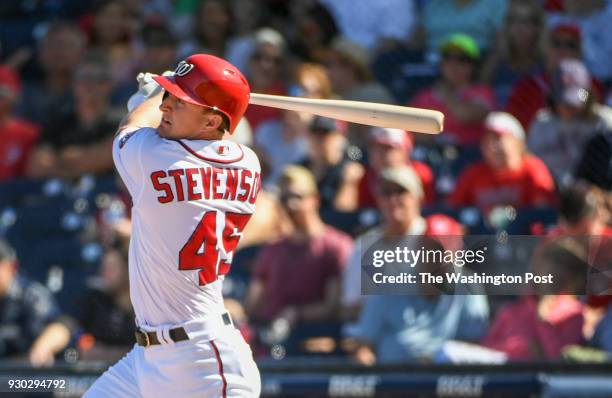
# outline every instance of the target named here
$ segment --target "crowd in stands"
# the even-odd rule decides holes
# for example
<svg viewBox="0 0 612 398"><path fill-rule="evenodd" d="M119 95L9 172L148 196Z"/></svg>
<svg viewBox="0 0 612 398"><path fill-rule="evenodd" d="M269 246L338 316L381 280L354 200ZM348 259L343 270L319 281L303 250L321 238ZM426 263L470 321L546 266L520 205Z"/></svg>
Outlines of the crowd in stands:
<svg viewBox="0 0 612 398"><path fill-rule="evenodd" d="M612 97L612 0L59 0L51 2L3 1L0 6L0 358L24 360L38 367L78 359L116 360L133 345L134 317L129 295L127 250L130 234L130 198L112 167L111 143L129 97L137 88L135 77L141 71L161 74L191 53L203 52L226 58L244 72L253 92L317 98L368 101L437 109L445 114L444 132L437 136L353 124L308 114L251 105L231 139L254 148L262 163L263 188L223 286L228 310L258 357L339 356L365 364L396 362L501 361L557 361L579 352L612 354L612 277L606 274L612 264ZM420 236L419 246L456 250L457 242L442 237L502 233L543 237L540 245L526 261L528 268L554 274L560 282L558 292L532 290L528 295L494 297L483 294L448 294L431 287L408 295L362 295L361 259L367 234L379 236L390 248L400 235ZM586 276L599 271L595 286Z"/></svg>

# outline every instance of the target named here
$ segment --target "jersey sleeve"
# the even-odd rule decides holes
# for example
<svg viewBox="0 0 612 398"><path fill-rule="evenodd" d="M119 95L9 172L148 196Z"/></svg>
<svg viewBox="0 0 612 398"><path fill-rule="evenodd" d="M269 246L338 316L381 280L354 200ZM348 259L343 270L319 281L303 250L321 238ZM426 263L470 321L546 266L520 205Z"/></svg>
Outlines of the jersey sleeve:
<svg viewBox="0 0 612 398"><path fill-rule="evenodd" d="M144 184L142 160L141 159L142 148L149 135L154 134L154 129L148 128L127 128L118 132L113 143L113 160L116 168L131 196L134 202L138 199Z"/></svg>

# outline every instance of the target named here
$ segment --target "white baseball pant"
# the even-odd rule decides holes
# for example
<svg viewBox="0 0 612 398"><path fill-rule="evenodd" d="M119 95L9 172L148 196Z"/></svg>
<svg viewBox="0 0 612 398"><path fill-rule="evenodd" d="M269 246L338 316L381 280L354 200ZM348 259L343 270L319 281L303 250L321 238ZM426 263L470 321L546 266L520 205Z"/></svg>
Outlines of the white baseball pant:
<svg viewBox="0 0 612 398"><path fill-rule="evenodd" d="M180 325L167 325L154 328L141 328L147 331L156 331L158 340L166 344L145 347L137 345L117 363L106 371L90 388L85 394L85 398L148 398L161 397L184 398L192 397L221 398L259 398L261 387L260 375L253 358L250 348L238 330L232 325L224 325L218 315L214 321L190 321ZM166 338L168 329L183 326L190 339L176 343Z"/></svg>

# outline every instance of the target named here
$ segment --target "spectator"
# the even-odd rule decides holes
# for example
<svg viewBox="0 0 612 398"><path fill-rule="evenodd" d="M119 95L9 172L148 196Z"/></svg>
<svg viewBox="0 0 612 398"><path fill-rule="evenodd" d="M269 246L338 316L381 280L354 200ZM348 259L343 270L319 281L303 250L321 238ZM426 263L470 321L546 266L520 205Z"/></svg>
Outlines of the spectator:
<svg viewBox="0 0 612 398"><path fill-rule="evenodd" d="M147 23L142 29L141 38L143 47L140 61L138 71L145 70L150 73L161 74L165 71L171 69L176 63L178 57L177 52L176 40L174 36L165 24L161 22L155 23Z"/></svg>
<svg viewBox="0 0 612 398"><path fill-rule="evenodd" d="M384 87L373 80L369 67L370 57L367 50L345 38L341 37L337 37L332 42L328 51L325 55L323 61L332 84L333 92L336 93L346 100L367 101L389 103L393 102L391 95Z"/></svg>
<svg viewBox="0 0 612 398"><path fill-rule="evenodd" d="M99 273L99 279L89 285L81 295L75 306L73 317L81 334L79 341L83 359L112 360L119 358L127 352L134 343L134 314L130 300L128 274L128 260L127 251L119 245L107 251L104 255Z"/></svg>
<svg viewBox="0 0 612 398"><path fill-rule="evenodd" d="M345 335L351 338L349 346L359 362L367 364L424 360L431 360L445 341L453 339L466 340L477 340L484 334L488 316L488 305L485 297L480 295L444 295L426 286L414 295L372 295L364 297L360 295L361 255L365 240L359 239L345 275L344 296L345 316L352 318L362 299L364 303L357 323L345 327ZM445 216L438 215L424 219L420 213L420 200L422 193L419 179L410 167L402 167L383 170L377 196L384 224L366 234L380 237L392 247L396 246L398 237L406 235L443 235L457 237L462 235L461 229L455 221ZM438 242L428 239L423 244L436 244L435 250L443 250ZM420 242L416 247L423 247ZM434 266L420 264L424 267Z"/></svg>
<svg viewBox="0 0 612 398"><path fill-rule="evenodd" d="M449 202L454 206L477 206L487 212L496 206L511 205L517 207L549 205L553 203L555 196L555 187L551 176L545 164L538 158L526 152L524 131L518 120L511 115L503 112L492 112L487 117L485 122L486 132L481 144L481 150L484 160L470 166L459 176L454 192L450 195Z"/></svg>
<svg viewBox="0 0 612 398"><path fill-rule="evenodd" d="M271 120L261 123L255 133L255 143L266 160L270 168L268 176L265 177L264 183L267 188L272 188L277 182L285 167L291 164L296 164L306 156L308 152L307 132L310 115L304 113L285 110L281 113L282 117L281 121Z"/></svg>
<svg viewBox="0 0 612 398"><path fill-rule="evenodd" d="M512 89L506 107L506 111L516 117L527 131L528 130L538 111L546 106L551 90L551 75L563 59L581 59L582 55L581 32L577 26L569 24L558 24L549 30L546 45L546 58L543 70L519 80ZM591 85L594 90L593 94L598 98L602 98L604 92L599 82L593 79Z"/></svg>
<svg viewBox="0 0 612 398"><path fill-rule="evenodd" d="M486 347L504 352L510 360L521 361L529 360L536 361L558 359L564 347L573 344L578 344L582 341L583 312L585 306L575 296L568 294L550 294L537 296L525 296L501 309L498 313L482 343ZM536 268L542 271L552 272L555 278L555 286L566 292L575 292L577 285L575 274L584 275L588 265L583 256L564 243L552 242L536 255L534 261Z"/></svg>
<svg viewBox="0 0 612 398"><path fill-rule="evenodd" d="M287 90L283 82L286 67L285 48L286 45L285 40L279 32L270 28L262 28L255 33L254 40L255 44L250 56L246 73L252 91L258 93L278 95L284 95ZM260 124L265 121L272 120L279 120L281 117L281 113L278 109L254 105L250 105L246 111L245 116L251 125L252 129L256 131Z"/></svg>
<svg viewBox="0 0 612 398"><path fill-rule="evenodd" d="M258 256L247 298L247 308L250 313L250 318L268 325L276 325L280 319L289 324L292 330L299 334L299 328L308 328L316 330L319 325L324 328L327 323L335 319L340 293L340 275L352 248L352 243L349 236L323 223L319 216L319 196L313 175L306 169L300 166L290 166L283 173L280 183L280 201L292 225L292 231L284 237L263 247Z"/></svg>
<svg viewBox="0 0 612 398"><path fill-rule="evenodd" d="M597 102L591 83L591 78L585 66L580 60L562 60L551 75L551 107L539 111L529 130L528 141L528 147L536 155L540 157L549 168L558 182L564 182L569 178L577 167L588 140L599 130L612 128L612 109Z"/></svg>
<svg viewBox="0 0 612 398"><path fill-rule="evenodd" d="M51 293L45 287L18 274L17 269L17 260L14 250L4 241L0 240L0 357L12 357L28 353L30 363L35 366L52 365L54 361L54 356L66 347L70 339L70 333L63 323L58 321L60 314L59 309Z"/></svg>
<svg viewBox="0 0 612 398"><path fill-rule="evenodd" d="M477 47L483 50L489 49L497 31L501 27L506 10L506 0L431 0L424 6L422 22L426 37L426 48L431 54L435 54L448 36L456 32L463 32L474 39Z"/></svg>
<svg viewBox="0 0 612 398"><path fill-rule="evenodd" d="M609 225L612 220L612 215L605 200L608 194L597 187L583 181L575 181L570 184L560 189L559 200L559 221L557 227L549 232L551 236L558 236L562 235L571 236L612 236L612 227Z"/></svg>
<svg viewBox="0 0 612 398"><path fill-rule="evenodd" d="M350 159L347 152L346 123L323 117L316 116L309 125L308 141L309 145L309 156L299 163L310 170L316 178L318 190L320 194L320 207L322 211L333 209L340 211L352 211L356 209L358 204L358 185L364 171L360 163Z"/></svg>
<svg viewBox="0 0 612 398"><path fill-rule="evenodd" d="M376 195L378 179L379 174L385 169L407 165L411 166L417 174L423 186L424 192L424 203L432 203L435 198L434 183L434 176L432 170L424 163L411 159L411 154L413 147L413 138L411 134L403 130L383 128L374 128L371 130L368 148L368 160L369 164L364 174L359 183L359 197L358 204L360 208L371 208L376 207Z"/></svg>
<svg viewBox="0 0 612 398"><path fill-rule="evenodd" d="M38 138L39 130L38 126L16 117L13 112L13 107L19 96L21 87L18 75L13 71L3 66L0 66L0 160L0 182L17 177L23 176L29 157Z"/></svg>
<svg viewBox="0 0 612 398"><path fill-rule="evenodd" d="M444 236L458 236L463 235L462 227L458 222L449 217L439 214L435 214L425 217L420 213L424 195L422 182L415 170L410 166L403 164L381 170L375 192L375 198L382 217L382 224L367 232L368 235L382 236L390 238L406 235ZM343 292L342 301L344 317L348 319L354 319L362 305L361 286L361 258L363 242L363 237L357 239L354 250L343 277Z"/></svg>
<svg viewBox="0 0 612 398"><path fill-rule="evenodd" d="M312 63L302 63L297 66L295 73L295 83L289 87L290 95L318 99L329 99L333 97L332 86L330 79L324 67L318 64Z"/></svg>
<svg viewBox="0 0 612 398"><path fill-rule="evenodd" d="M266 157L271 169L266 181L273 185L282 171L287 165L297 163L305 158L308 154L308 126L314 116L310 113L286 111L281 112L282 117L281 121L274 119L268 120L261 123L255 133L255 142L262 151L262 155ZM295 96L326 99L332 97L331 84L324 68L318 64L302 63L297 66L294 75L294 83L289 86L290 95Z"/></svg>
<svg viewBox="0 0 612 398"><path fill-rule="evenodd" d="M540 72L543 67L544 55L544 38L545 28L544 14L541 4L530 0L511 0L504 24L500 33L498 42L487 58L482 69L482 80L490 84L494 87L498 102L501 106L505 106L513 85L522 78ZM532 45L525 45L525 43L532 43Z"/></svg>
<svg viewBox="0 0 612 398"><path fill-rule="evenodd" d="M110 72L113 84L118 84L132 81L134 77L132 71L132 57L133 45L132 41L136 32L134 17L130 12L129 5L125 2L117 0L96 0L93 4L91 11L92 15L90 36L91 40L91 49L104 54L108 57Z"/></svg>
<svg viewBox="0 0 612 398"><path fill-rule="evenodd" d="M387 0L374 2L366 0L322 0L323 4L331 11L339 25L342 35L361 46L370 50L380 49L396 43L408 41L415 28L417 17L416 5L414 0Z"/></svg>
<svg viewBox="0 0 612 398"><path fill-rule="evenodd" d="M439 50L442 58L440 66L441 72L441 78L433 87L420 91L411 102L411 106L434 109L443 112L445 116L445 133L451 136L458 143L464 145L473 145L479 142L484 133L484 127L482 123L488 112L494 108L495 104L494 94L490 86L474 83L477 76L477 68L480 57L480 51L476 43L471 37L464 34L453 34L442 41Z"/></svg>
<svg viewBox="0 0 612 398"><path fill-rule="evenodd" d="M612 39L609 34L601 34L609 29L609 22L612 17L612 3L606 0L563 0L564 12L561 14L551 16L550 20L554 23L565 23L574 24L579 27L583 33L583 38L584 60L590 70L597 79L604 81L608 81L612 80L612 67L608 61L612 56Z"/></svg>
<svg viewBox="0 0 612 398"><path fill-rule="evenodd" d="M70 89L75 69L86 50L87 45L85 35L74 24L67 22L53 22L47 26L42 37L37 41L39 63L42 68L42 80L26 81L18 109L18 113L24 118L35 123L42 124L47 121L48 117L56 112L57 108L70 100Z"/></svg>
<svg viewBox="0 0 612 398"><path fill-rule="evenodd" d="M337 36L339 32L335 20L327 8L318 2L302 1L290 2L290 14L294 24L289 26L292 39L291 49L294 54L301 59L311 62L321 59L325 50L330 44L333 38Z"/></svg>
<svg viewBox="0 0 612 398"><path fill-rule="evenodd" d="M562 237L585 237L589 253L589 262L596 265L602 264L606 271L609 267L611 254L609 250L612 239L612 213L610 204L610 194L584 181L577 180L564 187L560 190L559 219L557 226L548 232L550 239L556 239ZM587 302L591 307L606 308L612 300L612 295L594 294L587 297Z"/></svg>
<svg viewBox="0 0 612 398"><path fill-rule="evenodd" d="M137 89L137 83L135 77L139 72L144 71L160 75L165 71L173 69L177 62L177 50L176 39L164 22L149 22L144 25L140 31L139 51L131 54L130 60L132 63L131 69L132 73L132 77L113 85L111 100L111 105L123 108L128 101L130 97Z"/></svg>
<svg viewBox="0 0 612 398"><path fill-rule="evenodd" d="M74 106L66 106L57 110L51 120L44 126L40 144L32 157L28 171L30 176L39 177L55 176L64 177L75 177L86 173L103 174L113 171L111 143L121 115L110 109L110 95L112 88L111 76L105 59L100 54L91 54L78 66L73 85L73 92L76 102Z"/></svg>
<svg viewBox="0 0 612 398"><path fill-rule="evenodd" d="M591 139L587 142L580 162L574 173L576 178L585 180L607 191L612 191L612 129L605 129L602 131L596 132Z"/></svg>
<svg viewBox="0 0 612 398"><path fill-rule="evenodd" d="M334 92L346 100L364 101L384 103L393 103L393 98L385 87L374 81L369 68L370 57L367 50L343 37L337 37L332 42L322 61L326 68ZM348 133L349 142L360 147L365 147L366 127L361 125L350 124Z"/></svg>
<svg viewBox="0 0 612 398"><path fill-rule="evenodd" d="M179 51L181 58L185 58L194 53L205 53L224 58L227 49L231 44L231 39L235 24L233 20L233 14L230 2L221 0L201 0L195 13L195 27L194 37L181 45Z"/></svg>

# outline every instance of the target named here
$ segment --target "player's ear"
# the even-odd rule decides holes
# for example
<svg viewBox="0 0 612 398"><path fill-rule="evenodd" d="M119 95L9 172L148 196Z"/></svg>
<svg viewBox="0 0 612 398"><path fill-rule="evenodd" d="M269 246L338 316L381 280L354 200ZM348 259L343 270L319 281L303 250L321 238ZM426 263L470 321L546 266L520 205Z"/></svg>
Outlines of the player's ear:
<svg viewBox="0 0 612 398"><path fill-rule="evenodd" d="M221 127L223 123L223 117L216 113L211 113L213 112L209 113L208 112L205 122L205 128L208 130L221 130Z"/></svg>

